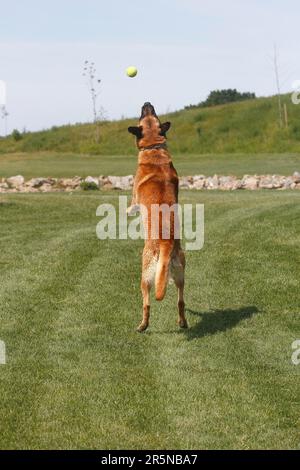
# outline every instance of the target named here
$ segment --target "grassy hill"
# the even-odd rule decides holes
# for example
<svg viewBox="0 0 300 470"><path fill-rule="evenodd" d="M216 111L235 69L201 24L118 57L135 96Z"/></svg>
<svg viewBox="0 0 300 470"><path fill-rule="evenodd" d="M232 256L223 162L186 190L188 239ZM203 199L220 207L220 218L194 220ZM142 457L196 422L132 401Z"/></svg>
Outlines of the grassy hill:
<svg viewBox="0 0 300 470"><path fill-rule="evenodd" d="M206 108L197 108L181 110L161 117L172 122L168 143L173 154L200 154L271 153L300 152L300 106L292 104L290 95L284 95L283 100L287 105L290 126L286 129L280 129L278 125L277 97L261 98ZM0 139L0 154L13 153L49 151L56 152L102 155L133 155L134 145L132 136L127 133L127 127L136 122L136 118L117 121L108 121L101 124L101 138L99 143L95 143L95 128L93 124L66 125L39 132L25 134L21 140L17 142L10 136L4 139Z"/></svg>

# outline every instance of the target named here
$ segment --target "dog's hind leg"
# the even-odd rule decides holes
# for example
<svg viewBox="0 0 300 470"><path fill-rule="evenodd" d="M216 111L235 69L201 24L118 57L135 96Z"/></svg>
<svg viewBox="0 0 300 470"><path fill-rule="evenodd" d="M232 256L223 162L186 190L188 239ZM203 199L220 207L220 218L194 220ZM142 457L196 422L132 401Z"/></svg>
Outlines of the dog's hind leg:
<svg viewBox="0 0 300 470"><path fill-rule="evenodd" d="M174 280L176 286L178 291L178 314L179 312L178 321L178 325L182 328L187 328L188 326L187 321L185 315L184 289L184 277L185 261L185 257L184 252L180 250L175 256L172 260L171 267L171 275Z"/></svg>
<svg viewBox="0 0 300 470"><path fill-rule="evenodd" d="M150 292L151 286L148 281L142 279L141 284L141 288L143 299L143 316L142 321L139 325L137 329L138 332L142 332L146 330L149 324L150 310Z"/></svg>
<svg viewBox="0 0 300 470"><path fill-rule="evenodd" d="M141 322L137 329L138 332L142 332L146 330L149 324L150 310L150 291L154 281L157 263L157 259L155 258L154 254L150 252L144 247L143 258L143 264L141 284L141 288L143 300L143 317Z"/></svg>

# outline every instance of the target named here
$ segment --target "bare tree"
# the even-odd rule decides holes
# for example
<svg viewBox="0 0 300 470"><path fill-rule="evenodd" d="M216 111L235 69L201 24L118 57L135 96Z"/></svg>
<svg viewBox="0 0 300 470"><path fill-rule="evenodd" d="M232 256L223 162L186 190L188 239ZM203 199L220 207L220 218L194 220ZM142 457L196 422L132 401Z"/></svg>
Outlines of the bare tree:
<svg viewBox="0 0 300 470"><path fill-rule="evenodd" d="M278 62L278 56L276 44L274 44L274 59L273 57L274 65L274 69L276 82L277 94L278 101L279 119L279 125L281 129L283 126L283 113L281 99L281 92L279 75Z"/></svg>
<svg viewBox="0 0 300 470"><path fill-rule="evenodd" d="M281 93L282 88L294 77L296 70L291 70L289 64L285 63L279 62L279 56L276 44L274 44L274 48L273 53L267 56L273 71L275 74L275 78L277 94L279 121L280 128L284 127L288 128L288 108L286 104L287 103L283 103L284 99Z"/></svg>
<svg viewBox="0 0 300 470"><path fill-rule="evenodd" d="M100 94L101 90L101 79L96 77L97 71L94 63L87 60L85 60L82 74L85 79L90 93L92 110L93 121L96 127L95 138L96 143L98 143L100 138L100 124L105 118L105 111L102 106L98 106L98 98Z"/></svg>

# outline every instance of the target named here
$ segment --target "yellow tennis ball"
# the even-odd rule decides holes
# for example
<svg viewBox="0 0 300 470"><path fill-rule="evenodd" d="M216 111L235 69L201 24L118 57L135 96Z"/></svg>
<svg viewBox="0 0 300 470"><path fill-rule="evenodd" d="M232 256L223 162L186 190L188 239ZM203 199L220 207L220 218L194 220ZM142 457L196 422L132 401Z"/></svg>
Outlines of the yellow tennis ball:
<svg viewBox="0 0 300 470"><path fill-rule="evenodd" d="M126 73L128 77L132 78L136 76L137 74L137 68L134 66L130 66L126 69Z"/></svg>

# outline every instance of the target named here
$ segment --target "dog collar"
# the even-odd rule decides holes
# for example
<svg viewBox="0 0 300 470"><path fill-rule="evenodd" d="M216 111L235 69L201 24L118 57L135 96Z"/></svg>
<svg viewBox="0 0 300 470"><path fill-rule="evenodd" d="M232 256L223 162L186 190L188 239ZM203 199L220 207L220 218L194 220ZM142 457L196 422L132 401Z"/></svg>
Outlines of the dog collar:
<svg viewBox="0 0 300 470"><path fill-rule="evenodd" d="M162 143L160 144L154 144L149 146L143 147L142 147L138 150L142 151L146 150L161 149L165 149L166 151L167 147L166 143Z"/></svg>

